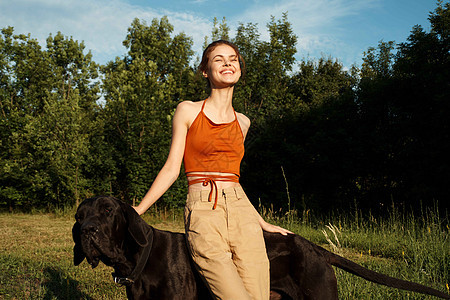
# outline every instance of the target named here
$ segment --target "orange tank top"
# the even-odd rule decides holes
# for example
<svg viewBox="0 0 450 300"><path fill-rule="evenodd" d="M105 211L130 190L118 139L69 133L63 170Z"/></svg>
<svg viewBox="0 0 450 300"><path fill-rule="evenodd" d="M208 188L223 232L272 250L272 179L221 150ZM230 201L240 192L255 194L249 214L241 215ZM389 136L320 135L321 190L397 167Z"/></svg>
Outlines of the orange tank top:
<svg viewBox="0 0 450 300"><path fill-rule="evenodd" d="M203 112L206 100L202 104L201 110L191 125L187 133L185 150L184 155L184 165L186 173L197 172L212 172L231 173L240 176L240 166L244 153L244 137L235 112L235 120L231 122L217 124L211 121Z"/></svg>

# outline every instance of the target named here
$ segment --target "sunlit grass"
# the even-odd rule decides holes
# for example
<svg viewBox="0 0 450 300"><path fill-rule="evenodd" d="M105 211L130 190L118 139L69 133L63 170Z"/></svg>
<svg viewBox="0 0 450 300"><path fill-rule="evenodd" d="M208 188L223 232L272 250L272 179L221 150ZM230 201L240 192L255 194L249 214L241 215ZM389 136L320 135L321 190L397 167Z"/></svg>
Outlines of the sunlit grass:
<svg viewBox="0 0 450 300"><path fill-rule="evenodd" d="M301 212L294 211L280 212L260 207L260 211L266 220L283 226L326 248L369 268L392 276L424 284L448 292L450 256L450 247L448 217L441 218L437 211L428 210L419 217L401 214L394 210L385 218L376 218L370 215L340 215L322 219L314 218L309 211ZM73 266L72 241L71 230L73 223L74 209L61 209L51 214L36 213L32 214L0 214L0 299L125 299L125 289L113 283L111 275L112 269L101 264L94 270L84 261L79 267ZM373 284L336 268L340 299L433 299L416 293L406 292ZM173 210L152 208L144 217L145 221L160 229L182 232L184 230L182 209Z"/></svg>
<svg viewBox="0 0 450 300"><path fill-rule="evenodd" d="M450 231L448 214L441 218L438 209L424 211L420 217L409 214L404 214L393 208L388 212L386 217L375 217L370 214L364 215L359 211L352 214L342 214L319 220L311 216L309 210L302 213L291 211L282 213L260 207L261 212L267 220L279 224L332 251L376 271L395 277L423 284L449 293L450 271ZM373 284L339 269L335 269L338 280L339 294L340 299L429 299L433 298L414 293L401 291Z"/></svg>

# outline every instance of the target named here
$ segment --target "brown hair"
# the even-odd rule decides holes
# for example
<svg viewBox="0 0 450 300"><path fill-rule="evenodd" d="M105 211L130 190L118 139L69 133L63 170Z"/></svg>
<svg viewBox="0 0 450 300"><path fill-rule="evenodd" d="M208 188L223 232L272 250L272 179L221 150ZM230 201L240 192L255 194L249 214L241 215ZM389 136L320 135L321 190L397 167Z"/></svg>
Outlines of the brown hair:
<svg viewBox="0 0 450 300"><path fill-rule="evenodd" d="M200 72L206 72L207 70L210 52L211 53L217 46L222 45L227 45L234 49L238 57L241 69L241 76L245 76L245 62L240 53L238 47L234 44L226 40L217 40L208 45L205 49L203 53L201 62L198 68Z"/></svg>

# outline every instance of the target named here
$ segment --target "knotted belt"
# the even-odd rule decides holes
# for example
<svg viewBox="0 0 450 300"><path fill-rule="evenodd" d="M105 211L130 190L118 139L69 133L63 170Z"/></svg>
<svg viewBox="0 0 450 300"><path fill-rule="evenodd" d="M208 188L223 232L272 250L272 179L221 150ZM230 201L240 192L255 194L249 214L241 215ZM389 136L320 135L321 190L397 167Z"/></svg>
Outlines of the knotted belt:
<svg viewBox="0 0 450 300"><path fill-rule="evenodd" d="M200 183L204 186L210 185L211 189L208 198L208 202L212 202L212 197L214 191L215 193L215 199L214 204L212 210L216 209L218 198L218 192L217 185L216 181L233 182L239 183L239 177L236 175L232 175L228 176L224 175L214 175L196 174L192 174L190 173L185 176L190 177L198 177L200 178L196 178L189 181L189 186L195 184Z"/></svg>

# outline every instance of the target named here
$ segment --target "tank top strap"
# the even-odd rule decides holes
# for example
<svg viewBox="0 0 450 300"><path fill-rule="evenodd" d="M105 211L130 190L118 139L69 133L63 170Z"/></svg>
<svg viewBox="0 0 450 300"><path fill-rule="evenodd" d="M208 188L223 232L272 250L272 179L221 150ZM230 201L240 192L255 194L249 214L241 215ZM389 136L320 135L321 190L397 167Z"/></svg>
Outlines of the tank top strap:
<svg viewBox="0 0 450 300"><path fill-rule="evenodd" d="M203 102L201 109L202 110L199 112L203 112L205 105L205 104L207 100L206 98Z"/></svg>

